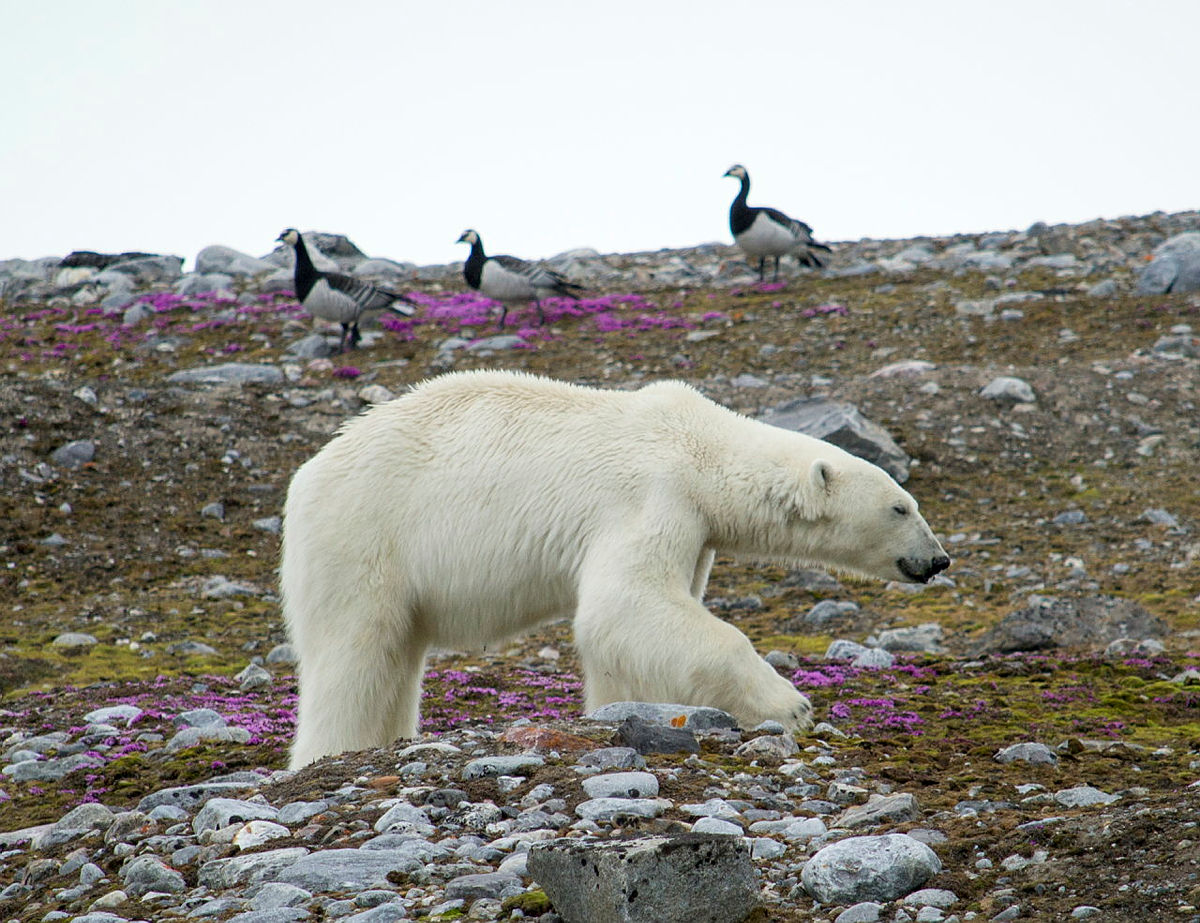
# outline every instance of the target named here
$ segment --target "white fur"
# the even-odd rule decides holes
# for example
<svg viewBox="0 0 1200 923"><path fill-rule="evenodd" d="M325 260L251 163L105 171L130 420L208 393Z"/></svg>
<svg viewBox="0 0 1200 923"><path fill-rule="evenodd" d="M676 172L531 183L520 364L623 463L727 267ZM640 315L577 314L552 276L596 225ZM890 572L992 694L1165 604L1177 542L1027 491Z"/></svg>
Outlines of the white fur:
<svg viewBox="0 0 1200 923"><path fill-rule="evenodd" d="M475 646L574 613L575 638L584 669L587 708L629 699L711 705L730 711L749 727L771 717L799 730L811 726L809 701L759 657L744 634L709 613L700 602L715 553L816 563L886 579L904 579L897 558L928 559L943 552L909 496L882 470L827 443L741 417L680 383L662 382L634 392L601 391L510 372L466 372L440 377L349 422L335 439L296 472L286 502L281 578L286 624L299 655L299 724L290 764L296 768L327 754L385 744L417 732L421 677L427 648Z"/></svg>

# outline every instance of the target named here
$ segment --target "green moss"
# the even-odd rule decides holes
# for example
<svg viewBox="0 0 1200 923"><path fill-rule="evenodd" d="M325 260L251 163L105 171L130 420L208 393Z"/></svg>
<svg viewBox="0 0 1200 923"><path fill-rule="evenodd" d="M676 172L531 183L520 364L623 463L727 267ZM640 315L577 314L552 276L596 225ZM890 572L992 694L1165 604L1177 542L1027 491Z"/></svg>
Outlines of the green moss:
<svg viewBox="0 0 1200 923"><path fill-rule="evenodd" d="M757 643L759 647L765 650L782 650L804 656L818 656L824 653L833 639L831 635L793 635L775 634L758 639Z"/></svg>
<svg viewBox="0 0 1200 923"><path fill-rule="evenodd" d="M539 915L549 912L552 908L552 904L544 891L535 890L506 898L502 903L502 912L509 915L514 910L521 910L526 916Z"/></svg>

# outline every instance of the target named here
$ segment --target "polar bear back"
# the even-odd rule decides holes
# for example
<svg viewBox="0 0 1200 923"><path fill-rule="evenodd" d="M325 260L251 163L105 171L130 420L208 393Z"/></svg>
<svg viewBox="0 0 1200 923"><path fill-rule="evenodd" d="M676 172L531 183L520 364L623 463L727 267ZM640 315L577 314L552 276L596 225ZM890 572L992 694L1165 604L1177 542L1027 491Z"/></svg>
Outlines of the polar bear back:
<svg viewBox="0 0 1200 923"><path fill-rule="evenodd" d="M642 517L700 547L703 540L687 486L695 465L690 438L676 438L681 421L694 433L698 414L735 415L679 383L660 383L635 392L604 391L513 373L481 372L446 375L350 420L325 448L301 467L292 481L285 510L284 597L309 600L331 587L348 585L395 599L395 607L421 618L432 644L471 644L573 612L584 557L611 536L623 535ZM344 612L347 599L314 601L313 608ZM334 571L351 578L332 582L324 575Z"/></svg>

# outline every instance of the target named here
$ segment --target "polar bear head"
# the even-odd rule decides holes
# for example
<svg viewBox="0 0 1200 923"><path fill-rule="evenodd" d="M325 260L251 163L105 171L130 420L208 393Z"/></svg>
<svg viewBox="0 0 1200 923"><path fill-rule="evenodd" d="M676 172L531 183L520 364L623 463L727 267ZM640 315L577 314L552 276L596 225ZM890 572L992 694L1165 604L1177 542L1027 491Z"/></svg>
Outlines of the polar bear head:
<svg viewBox="0 0 1200 923"><path fill-rule="evenodd" d="M815 561L836 569L885 580L925 583L952 563L918 509L917 501L880 467L836 449L820 454L808 464L807 483L801 490L795 515L805 521L796 524Z"/></svg>

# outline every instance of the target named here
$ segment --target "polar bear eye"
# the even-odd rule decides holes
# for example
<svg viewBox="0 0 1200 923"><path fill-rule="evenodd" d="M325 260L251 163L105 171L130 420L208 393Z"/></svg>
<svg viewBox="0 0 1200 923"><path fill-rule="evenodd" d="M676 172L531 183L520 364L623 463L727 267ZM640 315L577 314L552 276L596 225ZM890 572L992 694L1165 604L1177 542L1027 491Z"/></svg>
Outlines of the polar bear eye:
<svg viewBox="0 0 1200 923"><path fill-rule="evenodd" d="M897 504L892 508L895 513L901 516L905 516L908 515L908 510L904 505Z"/></svg>

